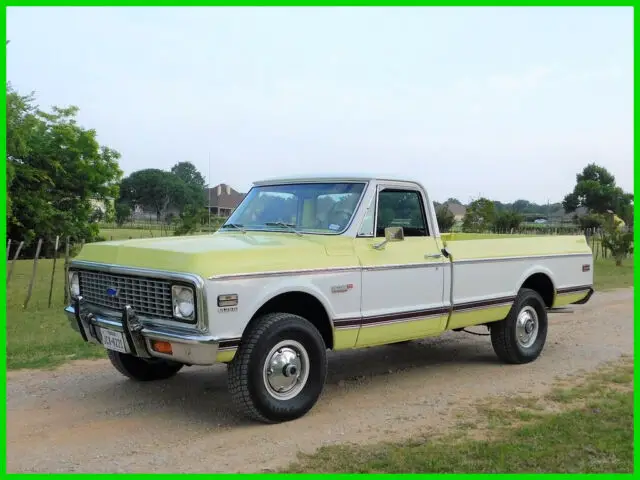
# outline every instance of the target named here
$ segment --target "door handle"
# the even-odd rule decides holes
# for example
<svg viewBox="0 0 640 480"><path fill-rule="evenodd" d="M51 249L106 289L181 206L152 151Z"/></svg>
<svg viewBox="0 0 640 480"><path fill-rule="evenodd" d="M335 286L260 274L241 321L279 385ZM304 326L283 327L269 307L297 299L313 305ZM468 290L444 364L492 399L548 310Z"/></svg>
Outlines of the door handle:
<svg viewBox="0 0 640 480"><path fill-rule="evenodd" d="M443 255L440 253L437 253L433 254L425 254L424 257L426 259L437 258L441 258Z"/></svg>

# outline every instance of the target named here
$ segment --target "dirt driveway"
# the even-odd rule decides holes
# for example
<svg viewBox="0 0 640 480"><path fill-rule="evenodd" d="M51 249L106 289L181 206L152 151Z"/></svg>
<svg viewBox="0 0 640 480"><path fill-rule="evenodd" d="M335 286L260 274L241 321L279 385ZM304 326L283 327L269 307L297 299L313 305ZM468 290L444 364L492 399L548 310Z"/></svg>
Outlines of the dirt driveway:
<svg viewBox="0 0 640 480"><path fill-rule="evenodd" d="M187 368L171 380L150 384L136 384L119 375L106 361L76 362L52 371L21 371L8 374L7 397L8 472L248 472L280 468L294 459L299 450L309 452L324 444L350 442L372 442L410 436L415 432L442 431L455 422L455 412L471 410L470 404L489 395L542 394L559 377L578 373L625 354L633 355L633 288L595 295L589 304L575 307L574 313L552 314L547 346L539 360L527 366L509 366L498 363L488 338L455 333L404 345L381 347L330 355L330 370L327 387L318 404L307 416L292 423L268 426L248 423L235 415L226 388L226 368Z"/></svg>

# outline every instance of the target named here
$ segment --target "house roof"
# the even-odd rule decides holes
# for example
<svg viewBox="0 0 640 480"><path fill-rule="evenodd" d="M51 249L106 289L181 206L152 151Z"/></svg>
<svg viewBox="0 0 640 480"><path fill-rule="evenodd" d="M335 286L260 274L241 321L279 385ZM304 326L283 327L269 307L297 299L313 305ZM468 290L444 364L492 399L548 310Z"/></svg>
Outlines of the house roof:
<svg viewBox="0 0 640 480"><path fill-rule="evenodd" d="M466 213L466 207L463 205L458 204L454 203L449 203L447 202L443 204L454 216L462 215L463 217Z"/></svg>
<svg viewBox="0 0 640 480"><path fill-rule="evenodd" d="M245 194L239 192L226 184L222 183L210 188L206 189L206 194L208 198L208 206L211 207L226 208L233 209L237 207L244 198Z"/></svg>

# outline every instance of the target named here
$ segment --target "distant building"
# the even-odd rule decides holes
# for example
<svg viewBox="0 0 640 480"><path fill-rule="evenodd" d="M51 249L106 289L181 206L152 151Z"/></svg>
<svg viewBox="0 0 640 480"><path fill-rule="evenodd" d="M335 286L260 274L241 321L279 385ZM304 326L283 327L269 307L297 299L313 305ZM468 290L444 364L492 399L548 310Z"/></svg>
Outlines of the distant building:
<svg viewBox="0 0 640 480"><path fill-rule="evenodd" d="M210 214L215 216L228 217L244 198L245 194L235 190L227 184L222 183L214 187L205 189L205 194L208 200L208 209Z"/></svg>
<svg viewBox="0 0 640 480"><path fill-rule="evenodd" d="M104 214L107 209L107 204L110 204L112 208L114 205L114 199L111 197L100 198L96 197L92 197L90 200L91 207L95 210L100 210Z"/></svg>
<svg viewBox="0 0 640 480"><path fill-rule="evenodd" d="M463 205L452 203L447 202L442 205L447 208L449 212L453 214L456 223L458 222L462 222L464 217L466 213L466 207Z"/></svg>

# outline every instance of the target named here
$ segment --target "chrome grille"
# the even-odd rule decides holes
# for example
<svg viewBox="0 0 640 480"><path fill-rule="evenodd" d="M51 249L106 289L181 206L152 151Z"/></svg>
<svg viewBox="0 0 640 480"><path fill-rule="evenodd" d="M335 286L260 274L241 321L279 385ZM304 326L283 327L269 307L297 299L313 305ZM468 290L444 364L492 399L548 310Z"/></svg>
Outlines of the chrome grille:
<svg viewBox="0 0 640 480"><path fill-rule="evenodd" d="M140 315L158 318L173 318L172 311L171 282L163 280L90 271L79 271L80 293L86 302L105 308L115 310L121 310L125 305L129 305ZM117 295L111 296L106 292L111 289L116 289Z"/></svg>

